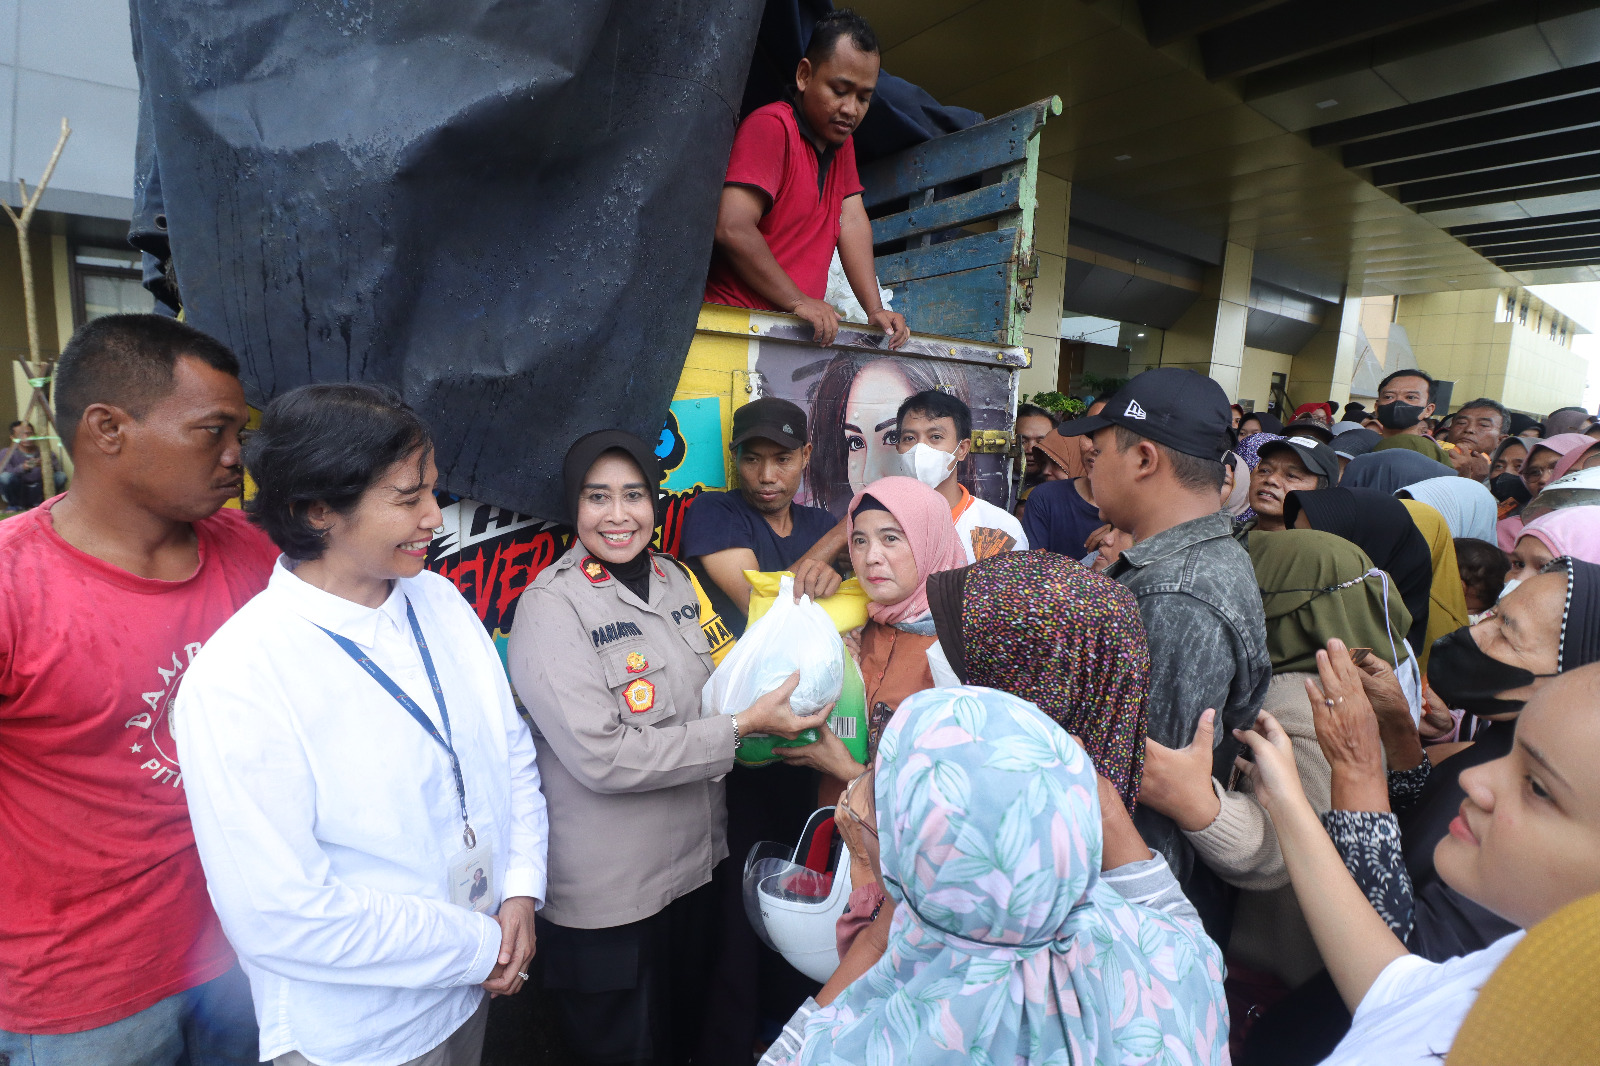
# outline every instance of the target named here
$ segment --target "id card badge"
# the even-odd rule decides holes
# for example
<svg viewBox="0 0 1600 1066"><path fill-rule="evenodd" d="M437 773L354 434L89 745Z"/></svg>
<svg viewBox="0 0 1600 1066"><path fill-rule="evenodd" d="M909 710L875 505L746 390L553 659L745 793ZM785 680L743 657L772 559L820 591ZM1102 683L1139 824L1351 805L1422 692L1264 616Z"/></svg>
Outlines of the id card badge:
<svg viewBox="0 0 1600 1066"><path fill-rule="evenodd" d="M475 847L456 853L449 865L450 902L476 912L489 914L496 904L494 889L494 873L491 847L486 843L478 843Z"/></svg>

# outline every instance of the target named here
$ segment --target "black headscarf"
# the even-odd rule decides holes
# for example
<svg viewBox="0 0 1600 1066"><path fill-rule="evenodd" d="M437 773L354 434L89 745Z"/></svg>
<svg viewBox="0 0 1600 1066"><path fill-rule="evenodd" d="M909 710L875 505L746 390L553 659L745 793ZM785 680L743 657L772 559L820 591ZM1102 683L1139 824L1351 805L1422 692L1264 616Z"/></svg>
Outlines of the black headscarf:
<svg viewBox="0 0 1600 1066"><path fill-rule="evenodd" d="M616 430L602 430L589 433L575 441L566 454L563 466L564 487L569 521L576 525L578 518L578 505L586 475L600 457L608 451L621 451L630 457L639 468L647 484L652 501L657 501L662 477L659 464L651 447L633 434ZM606 563L606 568L640 600L647 602L650 561L648 550L642 549L633 559L621 564Z"/></svg>
<svg viewBox="0 0 1600 1066"><path fill-rule="evenodd" d="M1543 430L1542 423L1528 415L1514 412L1510 416L1510 421L1507 431L1510 435L1519 436L1528 429L1538 427L1542 436Z"/></svg>
<svg viewBox="0 0 1600 1066"><path fill-rule="evenodd" d="M1402 503L1378 490L1337 487L1322 490L1290 492L1285 500L1283 518L1287 528L1292 528L1300 512L1304 509L1312 528L1337 535L1361 548L1379 569L1388 572L1413 620L1406 639L1420 660L1426 637L1433 571L1431 550Z"/></svg>
<svg viewBox="0 0 1600 1066"><path fill-rule="evenodd" d="M1261 426L1261 432L1282 435L1284 427L1283 423L1276 417L1264 411L1256 411L1244 415L1241 422L1245 419L1253 418L1257 420Z"/></svg>
<svg viewBox="0 0 1600 1066"><path fill-rule="evenodd" d="M1560 637L1559 662L1562 673L1600 660L1600 565L1580 560L1570 556L1563 556L1546 565L1546 572L1565 567L1568 578L1568 589Z"/></svg>
<svg viewBox="0 0 1600 1066"><path fill-rule="evenodd" d="M1466 794L1459 781L1462 772L1508 754L1513 746L1516 720L1490 721L1474 735L1472 745L1434 768L1410 810L1400 815L1402 844L1408 872L1412 880L1417 918L1406 944L1414 952L1435 962L1477 951L1514 930L1515 926L1451 889L1438 875L1433 861L1434 849L1446 834ZM1568 589L1561 626L1558 660L1561 673L1600 661L1600 565L1561 556L1547 565L1544 572L1566 570Z"/></svg>

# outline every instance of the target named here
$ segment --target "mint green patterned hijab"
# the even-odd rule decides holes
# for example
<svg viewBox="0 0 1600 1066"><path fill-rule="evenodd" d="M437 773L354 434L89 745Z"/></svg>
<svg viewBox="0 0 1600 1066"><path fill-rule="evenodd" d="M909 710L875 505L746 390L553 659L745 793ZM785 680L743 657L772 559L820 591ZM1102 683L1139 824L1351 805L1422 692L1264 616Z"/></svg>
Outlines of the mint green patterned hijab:
<svg viewBox="0 0 1600 1066"><path fill-rule="evenodd" d="M880 741L875 783L886 891L898 902L885 957L807 1022L800 1063L886 1066L1165 1063L1225 1063L1228 1023L1219 951L1198 925L1126 901L1100 880L1101 828L1095 773L1085 752L1058 726L1025 700L990 689L967 686L922 691L903 701Z"/></svg>

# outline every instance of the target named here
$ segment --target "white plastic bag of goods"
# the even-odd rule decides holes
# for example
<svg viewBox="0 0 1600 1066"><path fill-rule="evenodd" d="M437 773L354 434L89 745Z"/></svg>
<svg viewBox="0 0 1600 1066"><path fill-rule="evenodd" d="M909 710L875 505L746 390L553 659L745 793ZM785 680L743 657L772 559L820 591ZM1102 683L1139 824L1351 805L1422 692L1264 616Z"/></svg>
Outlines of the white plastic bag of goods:
<svg viewBox="0 0 1600 1066"><path fill-rule="evenodd" d="M798 669L801 678L789 700L794 715L805 717L816 713L838 701L843 684L843 643L829 614L805 595L798 603L793 600L792 577L783 577L776 601L766 614L751 625L702 688L702 708L705 713L738 714L762 696L780 687Z"/></svg>

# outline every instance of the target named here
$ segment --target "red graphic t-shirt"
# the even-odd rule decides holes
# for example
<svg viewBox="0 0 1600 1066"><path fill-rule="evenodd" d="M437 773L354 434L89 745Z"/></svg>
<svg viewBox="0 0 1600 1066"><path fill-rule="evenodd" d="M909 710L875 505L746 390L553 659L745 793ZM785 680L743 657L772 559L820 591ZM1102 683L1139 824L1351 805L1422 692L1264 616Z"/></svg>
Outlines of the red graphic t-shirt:
<svg viewBox="0 0 1600 1066"><path fill-rule="evenodd" d="M191 830L169 715L178 686L193 656L222 623L266 585L278 551L238 510L224 510L196 525L200 563L193 577L177 582L142 578L81 552L56 534L49 515L52 502L0 524L0 942L0 1030L38 1034L76 1032L109 1024L227 971L234 957L211 906Z"/></svg>
<svg viewBox="0 0 1600 1066"><path fill-rule="evenodd" d="M853 137L822 155L802 134L793 104L781 101L759 108L744 119L736 132L725 183L759 188L772 202L757 226L777 261L800 290L812 299L824 298L830 265L840 232L843 200L864 191L856 167ZM704 295L705 301L757 309L777 310L743 281L721 255L714 255Z"/></svg>

